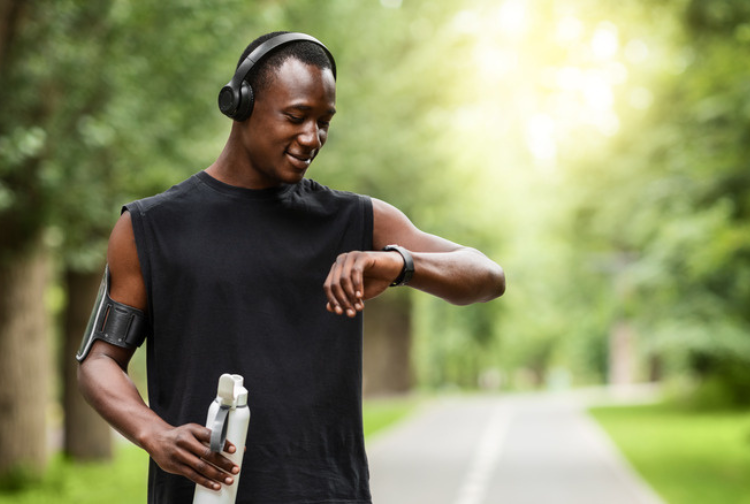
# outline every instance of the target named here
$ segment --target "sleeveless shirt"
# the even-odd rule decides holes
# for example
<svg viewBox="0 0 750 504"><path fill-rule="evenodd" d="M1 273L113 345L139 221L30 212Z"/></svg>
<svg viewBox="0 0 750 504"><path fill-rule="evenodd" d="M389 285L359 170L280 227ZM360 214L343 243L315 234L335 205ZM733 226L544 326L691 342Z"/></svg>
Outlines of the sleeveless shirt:
<svg viewBox="0 0 750 504"><path fill-rule="evenodd" d="M369 474L364 447L361 413L362 313L352 319L327 312L323 283L338 254L353 250L372 250L373 204L366 196L332 190L307 178L296 184L263 190L251 190L224 184L202 171L163 193L124 206L130 212L141 269L148 296L147 378L150 407L172 426L193 422L204 425L209 404L214 399L219 376L224 372L243 375L251 417L236 503L271 504L316 503L370 503ZM183 477L165 473L151 460L149 474L149 503L191 504L195 484Z"/></svg>

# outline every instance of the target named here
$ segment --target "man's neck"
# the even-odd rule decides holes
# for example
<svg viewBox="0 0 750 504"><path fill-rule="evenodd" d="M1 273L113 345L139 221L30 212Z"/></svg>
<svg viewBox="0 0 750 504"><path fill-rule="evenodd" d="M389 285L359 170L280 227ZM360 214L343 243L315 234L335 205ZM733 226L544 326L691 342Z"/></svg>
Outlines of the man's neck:
<svg viewBox="0 0 750 504"><path fill-rule="evenodd" d="M205 171L214 178L226 184L247 189L265 189L268 188L258 181L255 173L249 164L249 161L240 148L236 148L237 143L230 134L230 137L217 159Z"/></svg>

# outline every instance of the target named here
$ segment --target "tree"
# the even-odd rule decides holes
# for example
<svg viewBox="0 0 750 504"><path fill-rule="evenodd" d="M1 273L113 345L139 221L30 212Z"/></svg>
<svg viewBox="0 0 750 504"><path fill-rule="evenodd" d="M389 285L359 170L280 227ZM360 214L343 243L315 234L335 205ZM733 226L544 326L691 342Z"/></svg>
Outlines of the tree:
<svg viewBox="0 0 750 504"><path fill-rule="evenodd" d="M737 404L750 404L748 362L750 352L747 279L750 271L747 224L750 183L747 168L748 149L747 90L748 73L739 55L746 51L750 36L746 27L750 15L746 3L730 1L714 2L670 2L659 7L641 7L661 10L656 18L668 20L661 32L653 32L649 45L654 63L650 73L653 103L645 115L620 134L607 152L578 163L580 177L576 227L583 244L595 244L602 253L630 255L631 259L621 273L627 278L627 298L623 304L626 315L644 336L647 352L656 362L664 362L670 374L688 372L710 386L714 400ZM607 176L592 176L606 166Z"/></svg>
<svg viewBox="0 0 750 504"><path fill-rule="evenodd" d="M189 143L200 125L193 118L202 116L211 102L190 98L187 89L172 84L198 75L221 49L217 43L203 46L207 52L193 60L178 51L180 44L195 43L212 35L201 27L212 20L206 8L200 17L184 16L189 7L172 4L149 9L145 6L132 7L116 2L83 3L74 1L40 1L2 4L9 16L2 32L2 95L0 116L0 223L3 230L0 253L8 299L44 298L42 291L28 297L23 289L47 287L37 282L25 282L13 273L32 256L46 261L50 254L40 253L45 247L54 246L67 287L69 312L66 316L63 363L68 411L66 444L71 454L82 459L107 455L101 444L86 442L96 424L100 440L109 437L109 428L93 411L79 403L75 390L75 363L71 351L80 341L91 299L96 282L91 278L101 277L106 240L122 202L163 190L177 179L175 175L194 168L179 163L194 157L201 142ZM18 310L5 303L0 322L0 341L9 343L40 328L24 329L20 321L42 321L47 314L43 302ZM26 444L43 443L46 435L40 422L27 423L41 432L27 432L0 422L0 439L22 439ZM174 27L174 36L157 35L133 39L131 34L149 23ZM11 386L7 403L27 409L20 387ZM2 358L20 364L22 369L35 369L26 362L35 357L4 352ZM28 384L40 397L49 379L37 372L38 384ZM5 449L7 467L13 466L22 455ZM45 362L49 349L28 346L29 351L44 354L33 362ZM147 53L154 54L153 66L142 65ZM46 342L50 334L39 332L38 341ZM170 90L171 99L163 100L163 90ZM10 377L6 383L18 383L19 377ZM0 364L7 371L16 367ZM189 144L193 149L177 147Z"/></svg>
<svg viewBox="0 0 750 504"><path fill-rule="evenodd" d="M3 287L0 303L0 375L3 385L0 413L0 449L3 455L0 465L0 480L7 480L27 468L30 473L44 468L46 461L46 437L44 407L48 398L47 382L50 375L46 308L43 302L48 272L48 257L42 247L42 230L47 208L42 180L42 165L45 143L45 134L38 124L48 116L49 103L37 85L39 71L25 61L30 56L24 49L38 13L35 6L20 2L7 1L0 4L0 11L8 16L3 18L0 51L0 230L0 283Z"/></svg>

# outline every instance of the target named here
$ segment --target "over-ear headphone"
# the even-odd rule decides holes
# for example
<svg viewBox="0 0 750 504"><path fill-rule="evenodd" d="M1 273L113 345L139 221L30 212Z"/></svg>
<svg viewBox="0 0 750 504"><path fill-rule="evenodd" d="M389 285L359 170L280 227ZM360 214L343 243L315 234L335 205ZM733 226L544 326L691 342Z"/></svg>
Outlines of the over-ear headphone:
<svg viewBox="0 0 750 504"><path fill-rule="evenodd" d="M282 45L297 41L308 41L319 45L326 53L331 63L331 69L335 79L336 71L334 58L326 46L312 36L303 33L291 32L278 35L264 42L250 53L238 67L232 79L221 89L218 99L219 107L222 113L236 121L243 121L250 117L253 109L254 97L252 88L245 80L253 66L266 55Z"/></svg>

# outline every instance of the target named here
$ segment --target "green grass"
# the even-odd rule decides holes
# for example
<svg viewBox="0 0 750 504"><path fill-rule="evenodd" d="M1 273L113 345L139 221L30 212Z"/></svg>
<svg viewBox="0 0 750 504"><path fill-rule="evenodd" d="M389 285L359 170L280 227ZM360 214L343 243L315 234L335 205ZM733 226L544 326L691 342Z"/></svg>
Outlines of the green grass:
<svg viewBox="0 0 750 504"><path fill-rule="evenodd" d="M377 399L365 401L363 405L363 419L364 433L366 438L370 437L379 431L383 430L405 417L416 407L418 400L411 398L389 398L385 399Z"/></svg>
<svg viewBox="0 0 750 504"><path fill-rule="evenodd" d="M146 503L146 495L148 456L141 450L132 445L118 443L114 459L111 463L98 463L84 464L69 462L59 455L53 458L43 479L37 483L27 483L22 489L15 491L0 491L0 504L121 504ZM366 401L363 408L364 414L365 435L370 436L384 429L405 416L415 407L417 401L406 399L378 400Z"/></svg>
<svg viewBox="0 0 750 504"><path fill-rule="evenodd" d="M42 481L30 484L21 490L5 492L0 492L0 504L125 504L146 502L146 491L148 456L136 446L118 444L114 460L110 463L72 463L59 456L54 457Z"/></svg>
<svg viewBox="0 0 750 504"><path fill-rule="evenodd" d="M667 405L595 408L590 412L609 434L635 468L669 504L750 504L750 412L698 412Z"/></svg>

